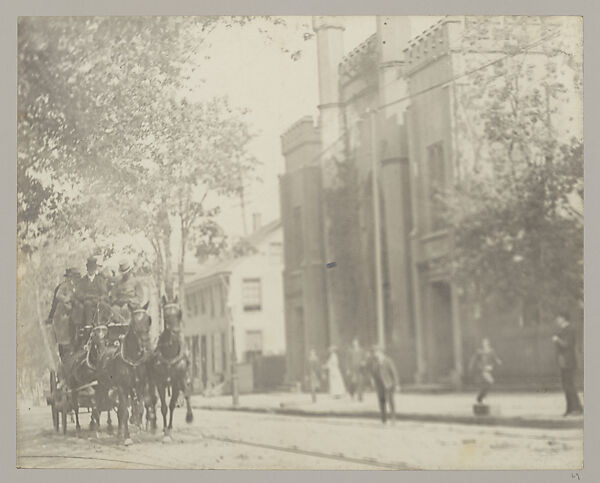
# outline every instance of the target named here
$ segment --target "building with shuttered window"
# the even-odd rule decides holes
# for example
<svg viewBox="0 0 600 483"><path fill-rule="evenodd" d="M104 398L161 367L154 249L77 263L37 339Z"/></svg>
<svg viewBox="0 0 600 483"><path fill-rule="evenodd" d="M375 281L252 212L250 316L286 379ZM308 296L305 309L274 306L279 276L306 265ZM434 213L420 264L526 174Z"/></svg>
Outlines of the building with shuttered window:
<svg viewBox="0 0 600 483"><path fill-rule="evenodd" d="M224 379L228 380L230 375L232 333L235 334L236 361L242 365L242 372L262 356L282 356L285 352L283 297L281 273L283 269L283 245L281 224L279 219L261 227L259 219L255 217L254 232L243 240L247 248L245 255L202 266L188 272L185 290L185 335L192 359L192 370L195 390L216 385ZM252 390L252 381L241 381L248 384L248 390Z"/></svg>

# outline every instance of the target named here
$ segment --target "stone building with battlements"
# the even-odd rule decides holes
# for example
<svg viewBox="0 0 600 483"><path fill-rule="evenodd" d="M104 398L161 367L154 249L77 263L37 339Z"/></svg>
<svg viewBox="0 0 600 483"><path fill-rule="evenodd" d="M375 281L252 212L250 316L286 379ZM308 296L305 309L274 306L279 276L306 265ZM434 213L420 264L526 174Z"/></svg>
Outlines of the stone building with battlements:
<svg viewBox="0 0 600 483"><path fill-rule="evenodd" d="M286 168L279 181L284 242L284 287L288 381L304 381L307 355L312 347L323 357L331 344L343 350L357 337L364 347L377 341L375 250L372 169L373 145L378 163L384 323L386 350L396 362L402 382L461 387L469 359L483 334L489 336L506 363L498 370L498 379L507 383L554 383L556 375L550 325L528 323L519 311L492 312L464 301L460 288L453 284L446 261L452 250L452 237L434 194L452 185L455 177L473 163L472 145L461 130L469 111L462 102L472 79L464 75L473 66L505 56L508 31L517 34L523 30L535 38L553 27L552 19L530 18L526 26L508 17L491 17L488 22L472 22L469 17L446 17L415 37L411 32L410 17L377 17L377 32L346 54L343 45L344 24L341 17L314 17L313 24L317 42L320 104L318 122L304 116L280 136ZM376 109L375 130L370 122L369 112ZM534 47L529 55L545 55Z"/></svg>

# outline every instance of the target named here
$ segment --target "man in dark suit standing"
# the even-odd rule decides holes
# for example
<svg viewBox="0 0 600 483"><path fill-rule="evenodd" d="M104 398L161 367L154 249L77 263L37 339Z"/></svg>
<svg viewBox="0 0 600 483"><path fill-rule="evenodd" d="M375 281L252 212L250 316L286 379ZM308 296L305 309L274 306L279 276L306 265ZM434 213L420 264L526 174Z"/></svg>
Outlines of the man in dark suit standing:
<svg viewBox="0 0 600 483"><path fill-rule="evenodd" d="M61 361L65 361L67 357L71 354L74 348L72 330L72 316L75 303L75 294L78 282L80 276L77 268L71 267L66 270L65 275L65 279L56 287L49 316L47 320L47 324L52 324L54 329L55 336Z"/></svg>
<svg viewBox="0 0 600 483"><path fill-rule="evenodd" d="M566 410L564 416L571 414L581 414L583 410L575 385L575 376L577 365L575 350L575 331L565 314L560 314L556 319L556 324L558 328L558 332L552 338L556 348L558 365L561 372L561 380L566 400Z"/></svg>
<svg viewBox="0 0 600 483"><path fill-rule="evenodd" d="M374 349L374 356L370 365L370 370L377 394L378 398L381 415L381 419L384 424L387 422L387 407L389 404L391 420L395 421L395 415L394 392L398 384L398 379L395 367L393 361L383 351L381 347L376 346Z"/></svg>
<svg viewBox="0 0 600 483"><path fill-rule="evenodd" d="M80 280L77 289L76 296L83 306L83 316L82 325L96 325L100 322L94 318L98 307L98 303L106 301L107 296L106 285L103 277L97 274L98 267L96 258L92 256L88 258L86 265L87 272Z"/></svg>

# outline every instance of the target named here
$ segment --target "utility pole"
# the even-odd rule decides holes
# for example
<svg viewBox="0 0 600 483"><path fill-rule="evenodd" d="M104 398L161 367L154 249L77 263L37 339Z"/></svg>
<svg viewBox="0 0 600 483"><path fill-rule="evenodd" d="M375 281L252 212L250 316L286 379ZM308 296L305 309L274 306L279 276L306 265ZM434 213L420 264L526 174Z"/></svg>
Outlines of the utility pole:
<svg viewBox="0 0 600 483"><path fill-rule="evenodd" d="M248 234L247 229L246 213L245 206L245 197L242 170L240 166L239 171L239 185L240 203L243 222L243 233L245 238ZM239 159L238 162L239 164Z"/></svg>
<svg viewBox="0 0 600 483"><path fill-rule="evenodd" d="M371 133L371 148L372 182L373 210L374 220L374 241L375 263L375 281L376 303L377 329L378 345L385 350L385 335L384 312L381 244L381 238L380 201L378 179L378 170L379 162L377 148L376 130L377 114L377 110L371 109L369 110Z"/></svg>
<svg viewBox="0 0 600 483"><path fill-rule="evenodd" d="M231 344L230 355L230 368L231 374L232 396L232 403L234 407L237 407L239 403L238 376L237 371L237 360L235 338L235 328L231 308L228 303L226 307L227 311L228 324L231 332L230 337ZM223 286L224 292L223 296L228 298L229 290L229 284L225 275L221 275L221 281Z"/></svg>
<svg viewBox="0 0 600 483"><path fill-rule="evenodd" d="M237 407L239 403L238 376L237 371L237 358L236 354L235 333L235 329L234 325L230 322L231 330L231 370L232 392L232 403L234 407ZM230 321L232 320L230 316ZM228 311L230 312L230 308Z"/></svg>

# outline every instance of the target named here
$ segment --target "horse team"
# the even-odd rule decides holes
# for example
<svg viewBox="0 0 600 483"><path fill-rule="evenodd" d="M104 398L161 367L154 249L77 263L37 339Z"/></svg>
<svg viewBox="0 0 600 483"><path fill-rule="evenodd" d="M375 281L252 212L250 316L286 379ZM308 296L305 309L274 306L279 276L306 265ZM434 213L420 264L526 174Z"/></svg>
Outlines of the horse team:
<svg viewBox="0 0 600 483"><path fill-rule="evenodd" d="M150 340L151 316L147 313L148 305L132 310L130 324L115 323L110 310L103 311L100 302L96 315L96 325L88 328L87 343L79 350L61 364L62 382L59 389L63 403L63 431L66 431L66 411L72 409L75 415L76 429L80 431L79 416L79 394L83 389L93 387L91 429L100 430L100 414L107 411L107 430L112 433L111 409L116 411L118 423L118 435L126 445L132 444L129 429L129 422L142 426L144 411L146 416L146 425L154 432L157 427L156 415L157 393L160 400L164 435L168 437L173 425L173 416L180 394L184 395L186 406L186 422L194 421L190 401L189 360L185 353L181 339L182 312L176 297L172 302L163 297L161 307L163 314L164 328L159 337L156 347L152 349ZM170 399L167 405L167 396L170 391Z"/></svg>

